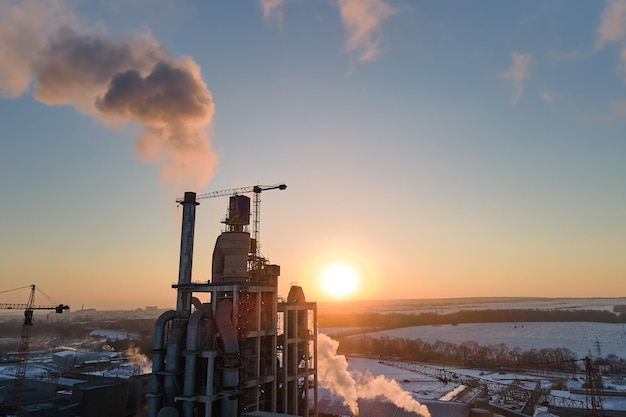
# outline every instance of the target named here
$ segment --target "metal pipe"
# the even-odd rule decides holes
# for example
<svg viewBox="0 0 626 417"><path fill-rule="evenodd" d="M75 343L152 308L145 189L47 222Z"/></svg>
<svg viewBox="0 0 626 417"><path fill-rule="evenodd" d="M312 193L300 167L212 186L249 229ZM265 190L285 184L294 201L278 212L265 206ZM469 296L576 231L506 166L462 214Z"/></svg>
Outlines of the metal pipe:
<svg viewBox="0 0 626 417"><path fill-rule="evenodd" d="M217 353L214 349L207 352L207 368L206 377L207 383L205 395L211 400L206 404L205 411L205 417L212 417L212 413L213 393L214 389L213 386L213 382L215 371L214 367L215 363L215 358Z"/></svg>
<svg viewBox="0 0 626 417"><path fill-rule="evenodd" d="M165 396L164 399L168 406L175 406L175 398L180 392L180 385L179 376L181 372L181 368L180 364L181 358L181 344L185 326L186 320L182 320L175 320L174 327L167 342L165 366L164 391Z"/></svg>
<svg viewBox="0 0 626 417"><path fill-rule="evenodd" d="M181 240L178 285L191 283L193 253L196 205L200 204L196 202L196 193L192 192L185 192L184 198L180 203L183 207L182 225L181 232ZM182 312L190 313L191 305L191 292L184 288L178 288L177 301L177 311Z"/></svg>
<svg viewBox="0 0 626 417"><path fill-rule="evenodd" d="M178 313L172 309L161 314L155 323L155 327L153 347L153 360L151 380L151 394L149 402L149 417L156 417L162 405L162 395L161 391L163 384L163 377L162 373L163 369L163 354L165 342L164 338L165 332L165 327L167 323L175 318Z"/></svg>
<svg viewBox="0 0 626 417"><path fill-rule="evenodd" d="M215 319L217 328L222 338L224 353L229 354L232 360L234 356L239 352L239 346L237 332L232 320L233 302L229 299L224 299L218 304ZM237 363L228 363L230 367L224 366L222 373L222 385L227 390L237 390L239 383L239 371ZM222 416L233 416L237 415L238 399L223 398L222 403Z"/></svg>
<svg viewBox="0 0 626 417"><path fill-rule="evenodd" d="M189 319L187 327L187 334L185 370L183 393L185 397L190 397L194 395L196 390L196 359L199 352L198 339L199 329L203 319L207 317L211 318L212 312L210 302L202 305L192 313ZM193 417L195 401L186 401L184 405L183 414L186 417ZM212 381L207 382L212 384Z"/></svg>
<svg viewBox="0 0 626 417"><path fill-rule="evenodd" d="M216 312L216 326L222 338L225 353L234 354L239 351L239 345L237 335L237 331L232 320L233 302L229 299L224 299L218 304Z"/></svg>

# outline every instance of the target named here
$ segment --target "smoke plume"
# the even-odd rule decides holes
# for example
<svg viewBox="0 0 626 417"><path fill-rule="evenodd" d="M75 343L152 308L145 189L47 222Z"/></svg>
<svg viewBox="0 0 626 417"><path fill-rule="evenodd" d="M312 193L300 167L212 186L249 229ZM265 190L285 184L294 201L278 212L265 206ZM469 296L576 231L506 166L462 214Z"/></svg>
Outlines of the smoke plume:
<svg viewBox="0 0 626 417"><path fill-rule="evenodd" d="M128 349L122 352L123 356L133 365L133 368L137 370L138 374L147 374L152 372L152 363L146 355L142 354L139 348L131 344Z"/></svg>
<svg viewBox="0 0 626 417"><path fill-rule="evenodd" d="M76 18L58 2L25 1L15 5L10 1L0 5L0 96L18 97L24 94L32 84L32 94L36 100L49 105L71 105L81 112L97 118L105 123L118 126L128 122L136 123L141 129L136 142L137 153L143 160L162 162L161 179L178 183L189 181L201 186L210 179L216 158L210 147L207 129L211 122L214 111L212 95L202 79L199 66L190 57L172 58L149 33L139 33L121 37L110 36L102 31L81 29Z"/></svg>
<svg viewBox="0 0 626 417"><path fill-rule="evenodd" d="M418 402L395 381L380 375L375 377L370 374L353 374L348 371L348 364L345 356L336 354L339 343L324 334L318 334L317 342L318 356L318 377L320 385L330 390L334 395L338 395L344 398L344 405L348 406L354 415L358 415L358 410L357 398L368 399L373 399L377 397L385 397L397 406L425 417L430 417L430 413L425 405Z"/></svg>
<svg viewBox="0 0 626 417"><path fill-rule="evenodd" d="M317 339L318 361L318 378L320 385L330 390L333 394L338 395L344 398L344 405L348 406L353 414L358 414L356 383L352 376L348 370L348 364L345 356L336 354L339 343L326 335L319 333Z"/></svg>

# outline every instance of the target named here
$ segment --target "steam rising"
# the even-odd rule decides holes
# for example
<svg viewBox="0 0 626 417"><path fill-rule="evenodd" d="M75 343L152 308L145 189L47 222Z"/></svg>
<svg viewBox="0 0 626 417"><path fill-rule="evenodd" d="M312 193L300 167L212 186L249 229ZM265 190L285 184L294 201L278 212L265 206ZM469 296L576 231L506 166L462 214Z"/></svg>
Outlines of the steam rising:
<svg viewBox="0 0 626 417"><path fill-rule="evenodd" d="M345 356L336 354L339 343L326 335L319 333L317 339L318 361L318 378L320 385L330 390L334 394L344 397L344 405L348 406L353 414L358 414L356 383L352 376L348 370L348 364Z"/></svg>
<svg viewBox="0 0 626 417"><path fill-rule="evenodd" d="M131 345L128 349L123 352L123 355L132 363L133 367L137 370L139 374L147 374L152 372L152 362L148 359L146 355L142 354L139 348Z"/></svg>
<svg viewBox="0 0 626 417"><path fill-rule="evenodd" d="M410 412L414 412L425 417L431 416L426 406L419 403L394 380L389 379L382 375L374 377L370 374L357 375L357 381L348 370L348 364L345 356L336 354L339 343L324 334L318 334L317 342L318 356L318 378L320 385L328 389L334 394L344 398L344 405L348 406L353 414L357 415L359 411L357 402L357 398L370 399L382 396L388 399L396 405Z"/></svg>
<svg viewBox="0 0 626 417"><path fill-rule="evenodd" d="M71 105L81 112L113 125L135 122L141 129L135 146L139 156L146 160L164 162L161 174L162 180L180 182L191 180L197 185L202 185L210 179L216 158L210 147L206 129L210 125L214 111L212 96L201 77L199 66L189 57L173 59L148 32L121 37L113 37L100 32L81 30L72 15L56 2L35 2L27 1L17 5L0 3L0 95L11 97L22 96L33 83L32 93L36 100L49 105Z"/></svg>

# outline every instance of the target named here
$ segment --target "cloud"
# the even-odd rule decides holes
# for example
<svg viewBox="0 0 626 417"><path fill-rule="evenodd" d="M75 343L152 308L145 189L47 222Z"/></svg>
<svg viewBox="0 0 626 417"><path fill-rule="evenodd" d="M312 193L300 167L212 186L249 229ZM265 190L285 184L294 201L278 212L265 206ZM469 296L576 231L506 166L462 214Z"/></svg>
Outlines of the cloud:
<svg viewBox="0 0 626 417"><path fill-rule="evenodd" d="M622 48L620 52L619 61L616 70L623 80L626 82L626 1L620 0L609 0L606 7L603 12L601 22L597 30L598 34L595 45L597 50L610 42L622 42Z"/></svg>
<svg viewBox="0 0 626 417"><path fill-rule="evenodd" d="M133 122L141 128L135 147L141 159L162 162L161 179L179 185L191 182L198 186L208 183L217 159L210 147L207 129L211 123L214 111L213 97L202 79L199 66L189 57L172 58L160 43L147 32L115 37L93 30L88 31L79 27L69 11L63 8L61 2L37 2L28 0L17 5L0 4L0 96L18 97L26 92L32 84L32 94L36 100L49 105L71 105L81 112L103 121L118 124Z"/></svg>
<svg viewBox="0 0 626 417"><path fill-rule="evenodd" d="M514 93L511 99L511 104L515 104L520 100L523 93L524 85L524 81L528 78L529 66L532 60L532 54L521 54L513 51L512 56L513 63L506 72L502 73L502 78L510 80L514 89Z"/></svg>
<svg viewBox="0 0 626 417"><path fill-rule="evenodd" d="M277 23L279 27L282 27L283 19L283 15L282 8L286 2L286 0L260 0L260 3L263 10L264 16L266 20L274 19Z"/></svg>
<svg viewBox="0 0 626 417"><path fill-rule="evenodd" d="M620 0L609 0L606 7L603 12L600 25L597 30L596 48L600 48L609 42L624 40L626 37L626 1Z"/></svg>
<svg viewBox="0 0 626 417"><path fill-rule="evenodd" d="M380 38L380 25L386 19L397 12L392 7L383 0L338 0L338 4L342 20L348 34L348 39L345 46L347 52L359 51L359 61L368 61L374 59L382 52L378 45Z"/></svg>

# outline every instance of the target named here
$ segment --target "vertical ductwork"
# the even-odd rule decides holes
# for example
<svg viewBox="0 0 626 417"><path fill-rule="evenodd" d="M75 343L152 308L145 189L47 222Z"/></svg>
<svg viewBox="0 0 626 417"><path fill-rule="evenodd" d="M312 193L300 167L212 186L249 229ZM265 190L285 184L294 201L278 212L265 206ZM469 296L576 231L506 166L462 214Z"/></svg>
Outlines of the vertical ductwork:
<svg viewBox="0 0 626 417"><path fill-rule="evenodd" d="M185 369L183 393L185 397L192 397L196 392L196 359L201 349L205 348L199 342L200 329L205 318L212 318L211 303L202 304L202 305L192 313L189 319L187 327L187 333ZM195 403L191 401L187 401L184 405L183 412L183 417L193 417ZM212 320L210 320L207 337L211 340L215 332Z"/></svg>
<svg viewBox="0 0 626 417"><path fill-rule="evenodd" d="M152 365L151 386L151 392L149 408L149 417L157 417L157 412L162 406L162 396L160 393L163 386L163 376L165 344L165 325L176 317L177 312L173 310L169 310L160 315L155 324Z"/></svg>
<svg viewBox="0 0 626 417"><path fill-rule="evenodd" d="M196 207L199 203L196 202L196 193L192 192L185 192L184 199L180 203L183 207L180 256L178 285L191 283L193 253ZM177 298L177 311L189 314L191 306L191 292L187 289L179 287Z"/></svg>
<svg viewBox="0 0 626 417"><path fill-rule="evenodd" d="M180 375L182 371L180 363L181 361L182 342L185 329L185 321L175 320L173 328L167 342L165 362L164 381L163 387L165 395L165 403L170 406L174 406L175 402L174 398L179 395L181 390L180 383Z"/></svg>
<svg viewBox="0 0 626 417"><path fill-rule="evenodd" d="M237 391L239 383L239 365L237 355L239 352L239 347L237 331L232 319L233 303L231 299L224 299L217 305L215 322L217 329L221 335L225 357L222 373L222 382L223 388L227 391ZM224 398L222 401L222 416L238 416L237 410L238 404L237 399Z"/></svg>

